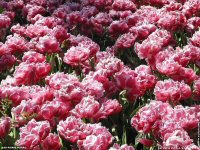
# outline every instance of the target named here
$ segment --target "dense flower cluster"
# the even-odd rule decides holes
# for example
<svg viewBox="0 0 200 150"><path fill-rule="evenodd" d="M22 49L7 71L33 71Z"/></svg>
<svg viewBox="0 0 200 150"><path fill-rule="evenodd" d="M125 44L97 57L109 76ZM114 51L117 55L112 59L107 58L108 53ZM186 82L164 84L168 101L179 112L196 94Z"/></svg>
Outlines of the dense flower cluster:
<svg viewBox="0 0 200 150"><path fill-rule="evenodd" d="M0 5L0 146L17 146L29 150L57 150L61 149L102 150L166 149L175 150L179 149L199 150L198 133L198 127L200 120L200 108L199 104L200 92L200 0L75 0L1 0Z"/></svg>

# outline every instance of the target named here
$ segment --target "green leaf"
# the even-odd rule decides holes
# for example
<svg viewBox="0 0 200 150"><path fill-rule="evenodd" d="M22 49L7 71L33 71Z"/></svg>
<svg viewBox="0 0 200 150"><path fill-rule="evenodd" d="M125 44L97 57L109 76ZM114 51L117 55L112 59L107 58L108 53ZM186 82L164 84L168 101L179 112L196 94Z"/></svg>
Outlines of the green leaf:
<svg viewBox="0 0 200 150"><path fill-rule="evenodd" d="M2 150L2 143L0 141L0 150Z"/></svg>
<svg viewBox="0 0 200 150"><path fill-rule="evenodd" d="M127 144L127 140L126 127L124 125L123 129L122 142L121 144L124 145L122 144Z"/></svg>
<svg viewBox="0 0 200 150"><path fill-rule="evenodd" d="M0 14L3 13L4 10L1 6L0 9Z"/></svg>

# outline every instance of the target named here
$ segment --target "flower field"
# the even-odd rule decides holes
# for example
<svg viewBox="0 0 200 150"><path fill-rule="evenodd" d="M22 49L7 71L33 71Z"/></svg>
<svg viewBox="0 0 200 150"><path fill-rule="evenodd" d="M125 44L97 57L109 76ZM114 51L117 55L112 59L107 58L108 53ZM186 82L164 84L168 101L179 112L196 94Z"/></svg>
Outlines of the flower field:
<svg viewBox="0 0 200 150"><path fill-rule="evenodd" d="M200 0L0 0L0 149L35 150L181 150L200 150Z"/></svg>

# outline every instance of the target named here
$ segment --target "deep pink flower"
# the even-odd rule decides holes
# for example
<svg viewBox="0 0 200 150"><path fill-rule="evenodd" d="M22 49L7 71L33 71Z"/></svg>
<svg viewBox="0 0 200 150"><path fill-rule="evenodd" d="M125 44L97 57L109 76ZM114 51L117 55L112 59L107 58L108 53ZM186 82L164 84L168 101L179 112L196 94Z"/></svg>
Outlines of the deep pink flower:
<svg viewBox="0 0 200 150"><path fill-rule="evenodd" d="M146 5L142 5L142 7L141 5L139 10L138 8L134 14L139 16L141 22L140 23L144 22L145 21L150 23L154 23L153 24L157 22L159 20L160 16L160 10L155 7L147 5L146 7ZM159 0L158 0L159 2L161 1ZM152 0L154 1L156 0Z"/></svg>
<svg viewBox="0 0 200 150"><path fill-rule="evenodd" d="M0 120L0 139L4 138L9 132L11 127L11 118L7 117L1 117Z"/></svg>
<svg viewBox="0 0 200 150"><path fill-rule="evenodd" d="M65 40L69 38L70 35L68 34L66 29L64 27L60 26L55 26L52 30L51 35L55 37L57 40L57 42L58 40L60 44L61 43Z"/></svg>
<svg viewBox="0 0 200 150"><path fill-rule="evenodd" d="M91 18L91 22L93 25L98 24L105 26L107 26L112 22L112 18L105 12L99 12L96 16Z"/></svg>

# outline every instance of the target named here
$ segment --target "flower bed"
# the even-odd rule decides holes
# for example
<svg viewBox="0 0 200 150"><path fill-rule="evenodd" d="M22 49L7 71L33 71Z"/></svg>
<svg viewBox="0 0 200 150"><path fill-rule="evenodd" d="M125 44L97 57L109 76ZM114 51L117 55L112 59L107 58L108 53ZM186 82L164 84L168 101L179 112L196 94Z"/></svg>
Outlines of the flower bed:
<svg viewBox="0 0 200 150"><path fill-rule="evenodd" d="M188 150L200 150L200 101L200 0L78 0L74 1L70 0L2 0L0 4L0 149L10 148L32 150L57 150L61 149L86 150L132 150L151 149L175 150L179 149Z"/></svg>

